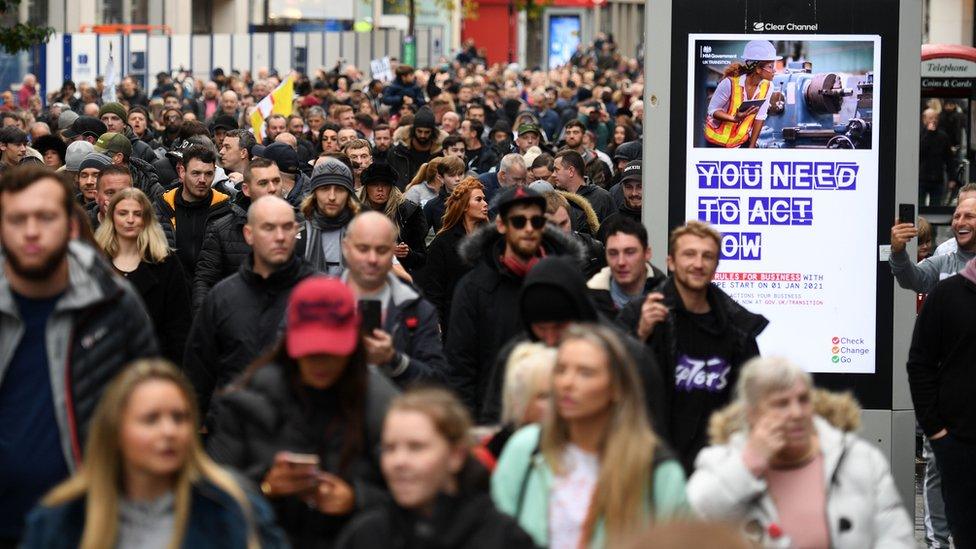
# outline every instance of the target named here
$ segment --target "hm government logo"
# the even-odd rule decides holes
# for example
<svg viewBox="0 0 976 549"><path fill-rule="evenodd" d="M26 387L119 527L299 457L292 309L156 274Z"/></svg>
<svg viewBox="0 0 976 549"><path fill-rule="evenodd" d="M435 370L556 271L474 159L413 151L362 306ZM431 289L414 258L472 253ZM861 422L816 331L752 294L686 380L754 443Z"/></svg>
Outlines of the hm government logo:
<svg viewBox="0 0 976 549"><path fill-rule="evenodd" d="M818 31L818 23L810 24L799 24L791 22L784 24L780 24L757 21L752 24L752 32L777 31L810 31L814 32Z"/></svg>

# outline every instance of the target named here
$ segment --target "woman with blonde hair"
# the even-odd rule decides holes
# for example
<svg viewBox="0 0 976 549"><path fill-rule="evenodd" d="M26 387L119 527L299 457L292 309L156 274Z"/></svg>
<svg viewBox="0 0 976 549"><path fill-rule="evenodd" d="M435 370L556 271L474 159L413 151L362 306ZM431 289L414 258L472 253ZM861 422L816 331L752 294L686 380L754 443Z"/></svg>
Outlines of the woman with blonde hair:
<svg viewBox="0 0 976 549"><path fill-rule="evenodd" d="M29 517L22 548L79 548L83 549L208 547L219 540L221 546L252 549L287 546L282 533L274 524L269 506L259 497L246 491L232 475L214 463L202 449L198 437L199 419L192 387L173 365L161 360L143 360L133 363L118 376L106 390L93 415L83 466L75 475L52 490Z"/></svg>
<svg viewBox="0 0 976 549"><path fill-rule="evenodd" d="M461 180L465 172L465 166L462 160L453 156L443 156L434 158L421 166L405 189L405 198L423 206L429 201L439 195L447 197Z"/></svg>
<svg viewBox="0 0 976 549"><path fill-rule="evenodd" d="M419 284L425 296L437 309L441 318L442 337L446 338L449 325L449 315L454 288L460 278L472 268L461 260L458 251L459 244L467 236L488 221L488 205L482 184L476 177L468 177L455 186L447 201L442 226L427 248L427 263Z"/></svg>
<svg viewBox="0 0 976 549"><path fill-rule="evenodd" d="M915 548L912 524L898 496L886 458L876 447L854 434L860 422L860 408L850 395L837 395L815 389L810 374L783 358L754 358L745 364L739 375L736 389L737 401L712 416L710 434L713 445L701 451L696 460L696 469L688 484L688 497L694 510L705 519L742 522L747 533L764 546L855 548Z"/></svg>
<svg viewBox="0 0 976 549"><path fill-rule="evenodd" d="M186 339L191 322L189 287L182 265L169 246L166 237L147 196L139 189L127 188L119 191L112 198L106 210L105 218L94 235L98 245L110 259L115 270L132 284L141 296L151 319L164 357L177 364L182 363Z"/></svg>
<svg viewBox="0 0 976 549"><path fill-rule="evenodd" d="M485 441L482 447L487 454L479 453L486 465L493 470L506 444L514 432L526 425L540 423L544 421L548 414L553 367L556 361L557 351L541 343L528 341L517 344L512 350L505 364L505 376L502 397L501 428Z"/></svg>
<svg viewBox="0 0 976 549"><path fill-rule="evenodd" d="M497 510L486 492L487 473L471 455L470 431L472 424L467 408L451 393L441 388L415 388L393 399L385 418L382 433L381 468L393 500L361 513L345 530L337 545L341 549L389 547L392 543L399 547L440 547L486 549L529 549L534 547L532 540L511 518Z"/></svg>
<svg viewBox="0 0 976 549"><path fill-rule="evenodd" d="M549 413L542 426L528 425L513 435L503 451L492 479L492 496L499 509L513 516L541 547L614 547L653 522L685 514L684 470L649 427L640 376L623 343L612 330L592 323L569 326L559 347L553 377Z"/></svg>

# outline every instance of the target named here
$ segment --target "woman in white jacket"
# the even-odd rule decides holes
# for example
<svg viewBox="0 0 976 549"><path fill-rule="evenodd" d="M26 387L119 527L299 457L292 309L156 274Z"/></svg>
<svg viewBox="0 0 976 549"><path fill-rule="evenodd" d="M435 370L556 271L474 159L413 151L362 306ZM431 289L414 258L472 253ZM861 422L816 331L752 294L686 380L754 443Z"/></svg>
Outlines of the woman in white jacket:
<svg viewBox="0 0 976 549"><path fill-rule="evenodd" d="M835 395L813 389L811 377L797 366L779 358L756 358L746 364L739 376L736 402L711 417L710 434L713 444L698 455L695 470L686 489L692 508L705 519L741 521L747 535L767 547L888 549L915 547L912 525L895 489L887 461L879 450L851 432L859 426L859 407L850 395Z"/></svg>

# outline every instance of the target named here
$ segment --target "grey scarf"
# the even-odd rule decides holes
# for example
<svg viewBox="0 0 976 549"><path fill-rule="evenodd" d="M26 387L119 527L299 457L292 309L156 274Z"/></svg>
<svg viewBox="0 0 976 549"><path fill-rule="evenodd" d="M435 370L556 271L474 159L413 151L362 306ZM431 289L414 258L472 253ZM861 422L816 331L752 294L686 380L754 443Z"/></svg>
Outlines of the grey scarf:
<svg viewBox="0 0 976 549"><path fill-rule="evenodd" d="M352 212L345 208L340 215L334 218L328 218L315 209L311 219L306 220L306 241L304 259L314 268L319 271L326 272L327 268L322 243L322 233L338 230L340 240L344 235L345 229L352 217ZM340 266L344 268L344 263L340 253Z"/></svg>

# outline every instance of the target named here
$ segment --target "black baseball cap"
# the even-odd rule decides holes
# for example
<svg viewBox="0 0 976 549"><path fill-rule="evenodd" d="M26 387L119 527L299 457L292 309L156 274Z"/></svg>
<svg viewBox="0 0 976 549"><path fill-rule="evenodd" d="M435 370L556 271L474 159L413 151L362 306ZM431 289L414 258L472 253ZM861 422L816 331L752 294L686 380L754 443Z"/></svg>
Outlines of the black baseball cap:
<svg viewBox="0 0 976 549"><path fill-rule="evenodd" d="M215 117L211 124L210 130L212 132L218 129L231 130L235 130L239 129L239 125L233 116L222 114Z"/></svg>
<svg viewBox="0 0 976 549"><path fill-rule="evenodd" d="M621 182L632 180L642 181L642 161L638 159L629 162L623 169L621 173Z"/></svg>
<svg viewBox="0 0 976 549"><path fill-rule="evenodd" d="M513 206L520 204L533 204L538 205L545 213L546 205L546 201L544 196L533 190L527 187L519 186L515 186L504 191L500 194L497 204L497 208L500 215L504 217Z"/></svg>
<svg viewBox="0 0 976 549"><path fill-rule="evenodd" d="M88 116L79 116L63 134L67 138L74 138L80 136L90 136L96 139L107 132L107 127L102 121L96 118Z"/></svg>

